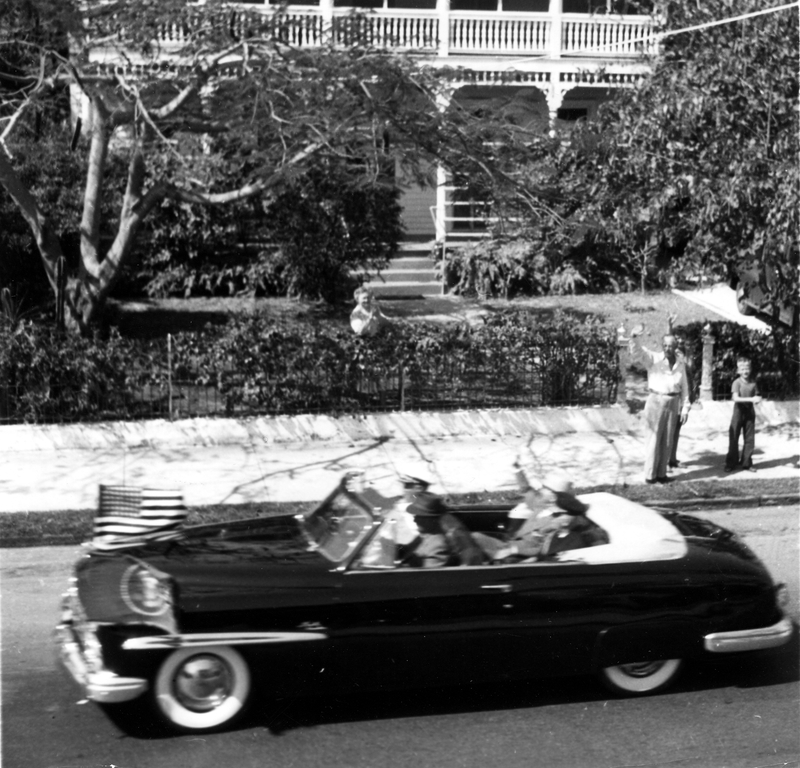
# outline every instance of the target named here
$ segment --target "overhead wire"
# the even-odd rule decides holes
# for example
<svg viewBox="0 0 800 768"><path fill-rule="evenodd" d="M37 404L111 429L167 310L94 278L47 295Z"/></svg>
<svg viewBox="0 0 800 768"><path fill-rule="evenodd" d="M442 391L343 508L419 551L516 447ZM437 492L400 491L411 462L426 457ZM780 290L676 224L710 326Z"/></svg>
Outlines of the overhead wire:
<svg viewBox="0 0 800 768"><path fill-rule="evenodd" d="M624 41L626 45L634 45L640 43L660 41L665 38L689 32L699 31L705 29L745 20L768 14L775 13L793 8L800 8L800 0L793 2L732 17L707 22L678 29L654 33ZM548 58L548 54L538 54L540 55L522 57L511 60L511 64ZM592 48L592 52L600 52L606 49L610 49L619 47L618 41Z"/></svg>

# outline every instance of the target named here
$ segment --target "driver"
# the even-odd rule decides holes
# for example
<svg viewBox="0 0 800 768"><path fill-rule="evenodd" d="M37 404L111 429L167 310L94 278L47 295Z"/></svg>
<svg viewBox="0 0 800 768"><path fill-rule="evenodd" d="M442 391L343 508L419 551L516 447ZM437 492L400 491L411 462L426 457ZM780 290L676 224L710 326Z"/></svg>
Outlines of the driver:
<svg viewBox="0 0 800 768"><path fill-rule="evenodd" d="M450 513L440 497L432 493L425 492L418 494L412 505L408 506L407 513L412 515L420 535L410 544L399 549L399 562L413 567L434 568L452 565L478 565L484 561L484 555L463 523Z"/></svg>
<svg viewBox="0 0 800 768"><path fill-rule="evenodd" d="M371 568L392 568L398 565L408 565L414 567L438 567L457 564L478 564L484 560L483 554L471 537L467 529L456 517L449 513L441 498L428 490L431 484L430 476L421 467L407 467L398 475L403 488L402 495L385 515L382 523L374 538L368 545L361 560L362 565Z"/></svg>
<svg viewBox="0 0 800 768"><path fill-rule="evenodd" d="M432 481L425 466L409 465L397 474L402 487L402 494L393 504L386 498L384 507L388 510L384 515L383 522L374 538L368 545L361 560L362 565L372 568L396 568L399 548L410 546L421 535L413 514L409 514L407 509L420 494L427 493Z"/></svg>

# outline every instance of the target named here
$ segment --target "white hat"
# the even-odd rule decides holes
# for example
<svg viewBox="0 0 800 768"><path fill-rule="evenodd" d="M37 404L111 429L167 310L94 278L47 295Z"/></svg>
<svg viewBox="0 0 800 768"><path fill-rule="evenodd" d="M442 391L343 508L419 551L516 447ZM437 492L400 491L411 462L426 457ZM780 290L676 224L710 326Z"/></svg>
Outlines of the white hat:
<svg viewBox="0 0 800 768"><path fill-rule="evenodd" d="M542 483L543 487L554 493L557 506L571 514L583 514L588 510L588 506L579 500L574 494L572 482L565 475L550 475Z"/></svg>
<svg viewBox="0 0 800 768"><path fill-rule="evenodd" d="M427 463L410 463L402 466L398 468L398 475L401 482L406 483L418 483L423 484L427 487L433 484L432 474Z"/></svg>

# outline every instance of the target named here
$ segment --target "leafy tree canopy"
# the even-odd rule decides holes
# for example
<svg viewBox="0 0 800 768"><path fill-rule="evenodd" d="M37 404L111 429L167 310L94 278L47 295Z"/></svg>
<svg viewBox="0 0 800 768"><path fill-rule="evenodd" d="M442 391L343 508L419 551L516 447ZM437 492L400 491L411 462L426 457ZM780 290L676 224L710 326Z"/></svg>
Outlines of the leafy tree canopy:
<svg viewBox="0 0 800 768"><path fill-rule="evenodd" d="M675 274L724 278L739 276L762 283L774 301L798 301L798 240L800 229L800 169L798 147L798 8L794 8L701 28L718 21L765 10L761 0L667 0L661 9L663 39L659 56L652 61L652 74L602 107L597 121L580 125L546 168L546 183L556 186L562 197L561 213L569 225L560 234L591 241L597 250L605 248L646 271L658 260Z"/></svg>
<svg viewBox="0 0 800 768"><path fill-rule="evenodd" d="M33 234L50 282L56 284L56 266L62 254L58 233L43 200L21 179L15 144L18 133L31 128L31 116L44 113L68 86L75 104L82 103L82 141L87 145L80 224L80 259L66 286L67 313L74 328L86 329L94 322L123 268L132 258L135 242L147 216L166 199L193 205L225 205L257 196L265 198L264 208L321 161L360 169L358 184L380 183L387 164L399 168L404 179L423 183L435 161L486 180L487 187L514 184L510 170L527 152L521 131L446 105L445 80L411 60L363 45L357 16L352 18L347 47L339 46L324 30L301 28L285 13L267 14L229 9L215 0L189 7L181 0L88 0L0 0L0 182L25 218ZM118 189L108 190L110 157L123 157L128 168ZM120 199L109 234L102 206L116 193ZM313 38L313 48L302 42Z"/></svg>

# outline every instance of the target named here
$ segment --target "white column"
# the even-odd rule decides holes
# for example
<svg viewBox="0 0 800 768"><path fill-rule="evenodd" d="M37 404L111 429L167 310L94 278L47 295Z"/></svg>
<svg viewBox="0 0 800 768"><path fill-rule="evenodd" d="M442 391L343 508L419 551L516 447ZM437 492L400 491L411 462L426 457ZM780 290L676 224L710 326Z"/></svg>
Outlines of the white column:
<svg viewBox="0 0 800 768"><path fill-rule="evenodd" d="M447 194L446 189L447 181L447 175L445 170L441 165L437 165L436 203L435 226L435 238L438 243L445 243L447 232L446 213L447 215ZM436 98L438 112L444 112L452 101L453 93L452 89L440 93ZM449 0L445 0L449 4Z"/></svg>
<svg viewBox="0 0 800 768"><path fill-rule="evenodd" d="M550 56L553 58L560 58L561 54L562 24L563 0L550 0L549 4L550 24Z"/></svg>
<svg viewBox="0 0 800 768"><path fill-rule="evenodd" d="M571 88L565 88L556 82L550 84L549 92L546 95L549 120L549 133L551 137L555 135L555 121L557 118L557 112L563 102L564 94ZM553 73L551 77L557 77L557 73Z"/></svg>
<svg viewBox="0 0 800 768"><path fill-rule="evenodd" d="M319 10L322 23L323 34L326 35L330 34L332 30L333 14L334 0L319 0Z"/></svg>
<svg viewBox="0 0 800 768"><path fill-rule="evenodd" d="M450 10L450 0L437 0L436 5L438 24L438 56L443 57L449 56L450 30L450 18L449 14Z"/></svg>

